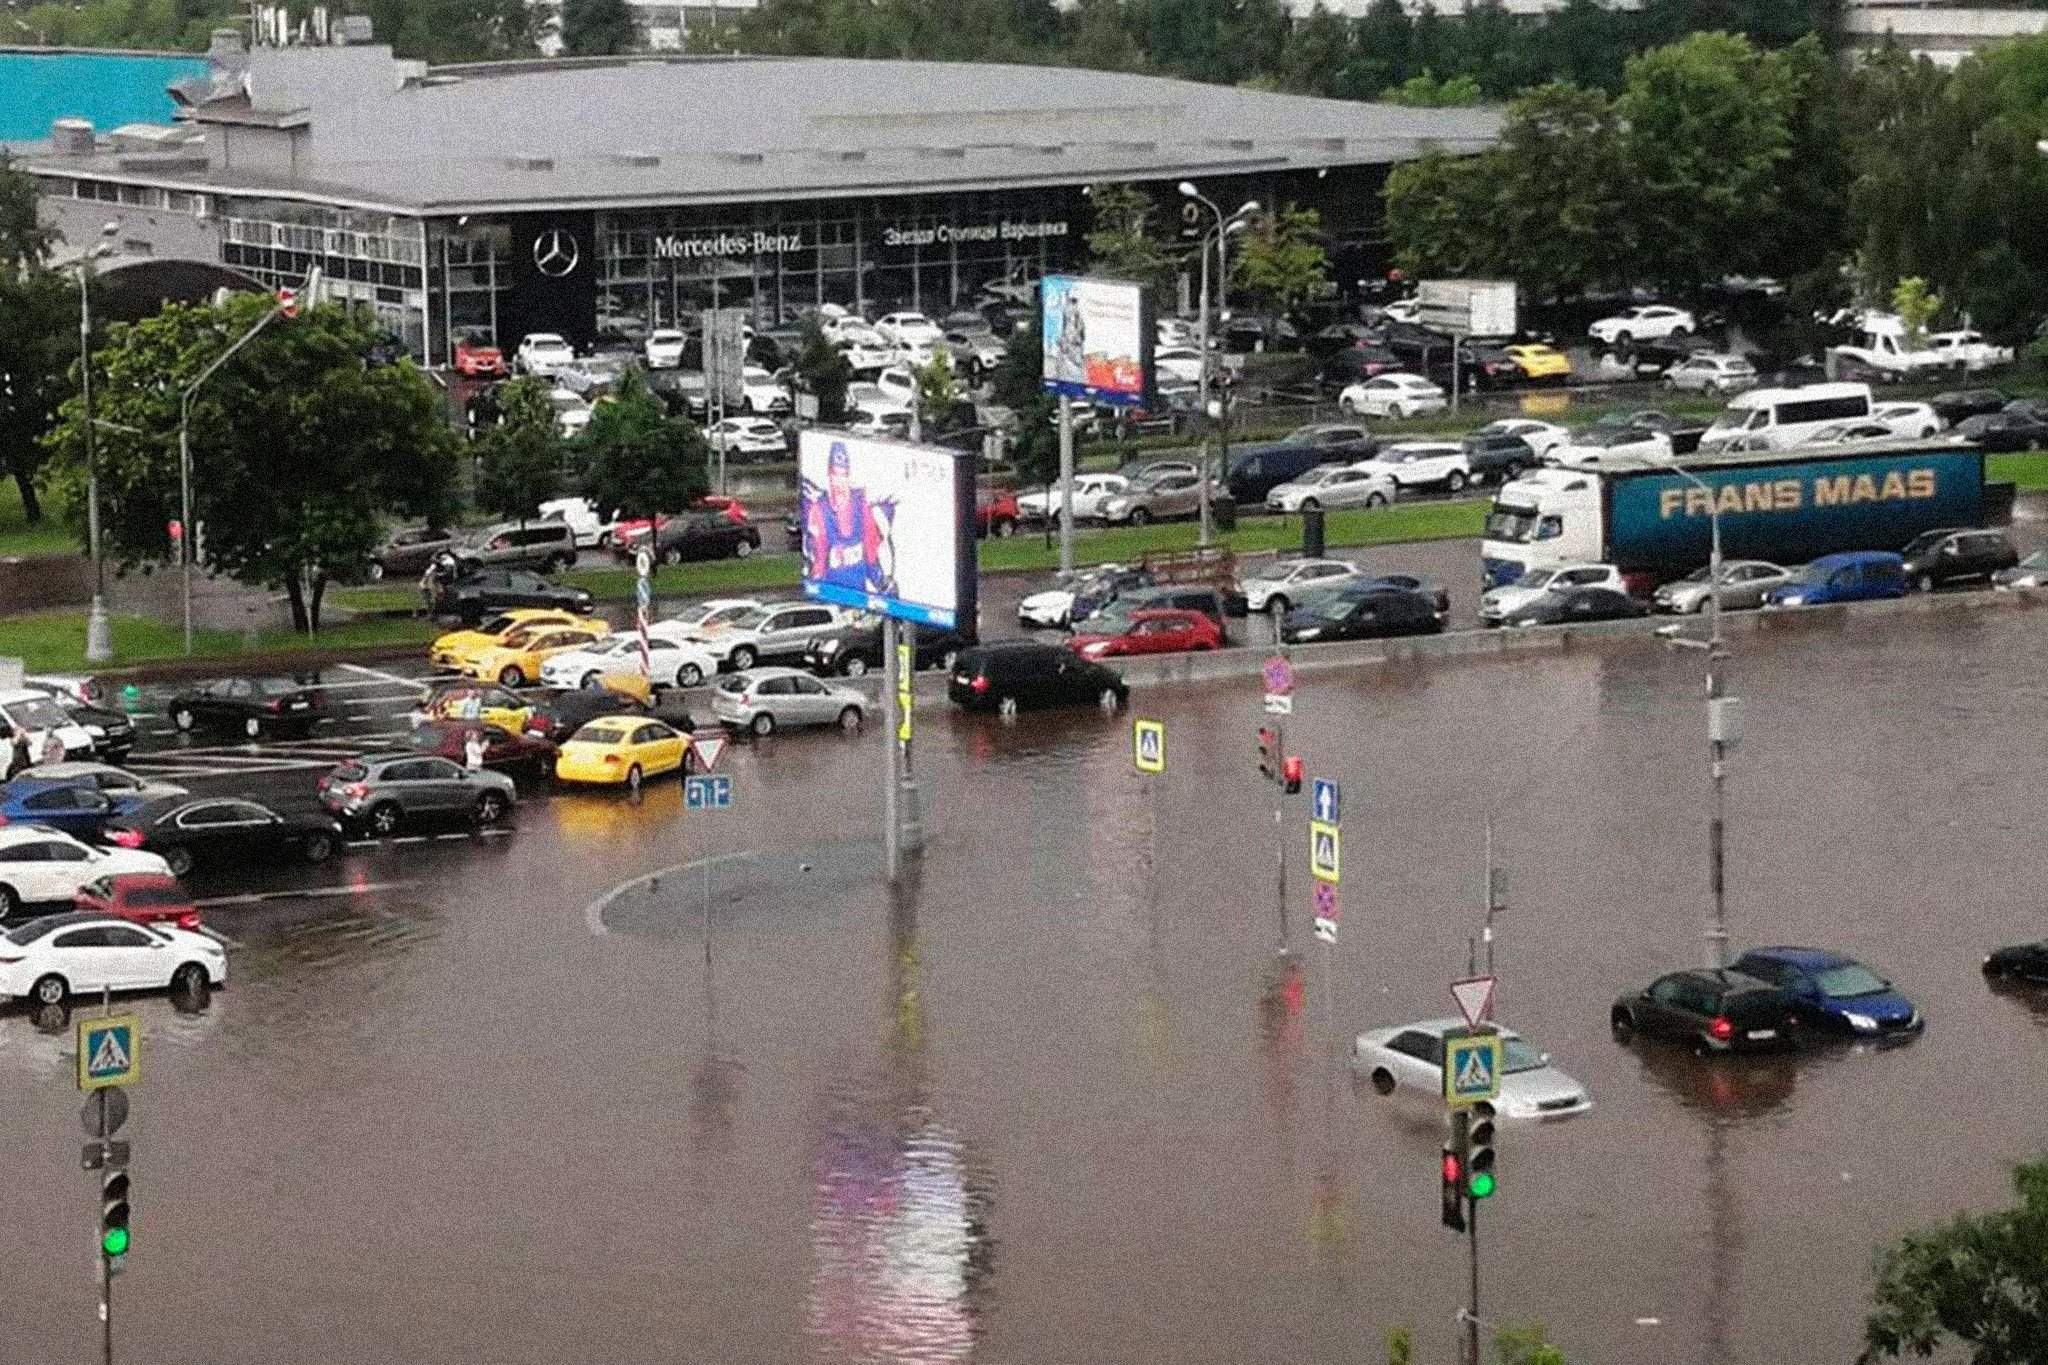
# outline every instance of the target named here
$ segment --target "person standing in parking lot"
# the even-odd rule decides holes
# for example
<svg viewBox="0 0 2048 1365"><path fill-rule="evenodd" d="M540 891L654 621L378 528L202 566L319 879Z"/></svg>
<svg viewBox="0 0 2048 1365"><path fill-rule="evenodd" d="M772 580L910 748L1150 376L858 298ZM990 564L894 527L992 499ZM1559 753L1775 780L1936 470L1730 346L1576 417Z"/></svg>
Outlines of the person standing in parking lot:
<svg viewBox="0 0 2048 1365"><path fill-rule="evenodd" d="M482 771L485 751L485 744L480 729L470 729L466 735L464 744L465 762L467 769L473 773Z"/></svg>

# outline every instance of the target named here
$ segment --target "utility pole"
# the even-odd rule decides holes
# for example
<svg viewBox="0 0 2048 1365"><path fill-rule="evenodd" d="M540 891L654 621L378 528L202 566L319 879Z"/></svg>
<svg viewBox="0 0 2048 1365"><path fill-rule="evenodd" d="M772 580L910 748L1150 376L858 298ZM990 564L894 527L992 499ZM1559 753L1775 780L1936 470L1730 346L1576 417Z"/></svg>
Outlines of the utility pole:
<svg viewBox="0 0 2048 1365"><path fill-rule="evenodd" d="M1075 567L1074 524L1073 503L1075 466L1073 403L1071 395L1061 392L1058 402L1059 476L1061 488L1059 546L1059 567L1062 574L1071 574Z"/></svg>
<svg viewBox="0 0 2048 1365"><path fill-rule="evenodd" d="M104 223L100 241L75 268L80 303L79 322L81 397L84 420L85 459L88 475L88 547L94 575L94 589L89 608L84 656L89 663L106 663L112 659L111 627L105 603L106 587L102 545L91 354L90 284L94 262L113 254L112 238L120 231L118 222Z"/></svg>
<svg viewBox="0 0 2048 1365"><path fill-rule="evenodd" d="M1210 457L1209 424L1210 372L1211 366L1209 318L1209 233L1205 232L1200 241L1201 272L1199 338L1198 343L1201 353L1198 394L1204 426L1204 437L1201 447L1198 494L1200 518L1199 546L1207 548L1213 541L1213 522L1210 486L1212 463ZM1205 208L1213 219L1219 270L1218 288L1219 298L1227 287L1223 279L1226 244L1229 233L1245 224L1261 209L1257 200L1248 201L1227 218L1216 203L1200 193L1192 181L1180 181L1177 188L1184 198Z"/></svg>

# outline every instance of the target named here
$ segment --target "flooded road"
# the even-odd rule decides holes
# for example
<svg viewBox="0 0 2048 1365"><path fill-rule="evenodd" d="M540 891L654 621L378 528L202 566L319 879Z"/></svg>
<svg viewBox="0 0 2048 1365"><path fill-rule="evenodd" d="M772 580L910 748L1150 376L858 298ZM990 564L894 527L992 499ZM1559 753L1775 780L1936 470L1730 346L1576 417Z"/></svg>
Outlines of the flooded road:
<svg viewBox="0 0 2048 1365"><path fill-rule="evenodd" d="M1904 1229L2005 1199L2009 1165L2035 1153L2048 1066L2048 998L1988 991L1976 965L1988 947L2048 933L2037 895L2042 617L1998 611L1884 617L1739 639L1728 687L1748 700L1747 738L1731 760L1729 902L1734 942L1830 945L1894 977L1932 1022L1908 1047L1711 1063L1608 1036L1612 998L1702 954L1705 776L1699 657L1640 643L1466 666L1316 676L1299 695L1288 746L1345 785L1344 925L1331 959L1307 936L1306 797L1288 810L1291 958L1278 958L1271 797L1254 772L1255 683L1137 692L1133 711L1168 721L1171 772L1149 789L1131 772L1129 719L1088 712L1000 721L918 712L931 843L915 886L893 898L874 883L879 739L796 733L730 752L739 809L686 816L674 785L627 797L533 794L510 837L357 850L320 869L257 869L198 888L220 897L312 886L339 894L217 906L209 922L234 939L230 986L196 1014L147 998L143 1079L134 1094L135 1251L116 1287L119 1354L242 1362L759 1362L1378 1361L1389 1326L1414 1328L1419 1360L1450 1359L1465 1244L1436 1223L1438 1116L1355 1087L1338 1059L1354 1030L1445 1014L1479 919L1484 817L1512 881L1499 935L1500 1014L1594 1093L1589 1115L1500 1135L1500 1193L1483 1208L1484 1318L1544 1320L1575 1362L1833 1362L1854 1356L1875 1247ZM13 1247L0 1321L9 1360L80 1359L95 1347L91 1186L79 1170L70 1042L14 1012L0 1018ZM311 770L193 778L193 787L308 799ZM707 937L701 858L716 856Z"/></svg>

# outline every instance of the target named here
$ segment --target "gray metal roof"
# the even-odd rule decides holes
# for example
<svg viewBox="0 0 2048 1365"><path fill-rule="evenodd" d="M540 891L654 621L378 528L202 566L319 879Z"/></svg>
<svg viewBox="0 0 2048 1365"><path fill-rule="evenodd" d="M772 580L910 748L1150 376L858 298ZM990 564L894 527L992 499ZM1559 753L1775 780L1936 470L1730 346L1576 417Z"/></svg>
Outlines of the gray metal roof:
<svg viewBox="0 0 2048 1365"><path fill-rule="evenodd" d="M1022 187L1389 163L1434 150L1475 151L1493 143L1501 120L1496 108L1430 109L1337 101L1071 68L814 58L666 58L451 68L402 82L324 79L336 49L260 49L250 54L249 90L274 113L308 111L312 144L289 179L219 169L177 180L445 213L572 206L711 203ZM38 160L38 170L84 169L87 158ZM247 104L231 100L220 111L245 121ZM113 157L97 156L94 168L116 174ZM344 49L357 76L365 52Z"/></svg>

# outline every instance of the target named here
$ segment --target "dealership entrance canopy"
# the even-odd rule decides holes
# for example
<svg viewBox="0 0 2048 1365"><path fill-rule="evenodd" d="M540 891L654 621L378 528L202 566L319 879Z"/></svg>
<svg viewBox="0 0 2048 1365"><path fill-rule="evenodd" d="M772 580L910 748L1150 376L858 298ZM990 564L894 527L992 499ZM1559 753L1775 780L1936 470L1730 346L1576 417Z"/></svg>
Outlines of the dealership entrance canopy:
<svg viewBox="0 0 2048 1365"><path fill-rule="evenodd" d="M1195 181L1218 202L1295 202L1320 208L1333 237L1372 239L1386 167L1431 151L1476 152L1497 137L1497 110L1412 108L1317 99L1066 68L828 59L658 56L426 69L374 44L243 49L234 34L217 34L209 76L173 86L181 121L100 131L67 119L25 161L39 181L45 210L72 242L90 242L114 219L125 256L206 260L272 285L295 282L319 265L329 292L371 305L426 359L444 364L456 338L482 332L509 346L527 331L558 331L576 342L690 322L707 306L746 307L768 325L832 301L868 315L906 307L937 313L1085 260L1089 185Z"/></svg>

